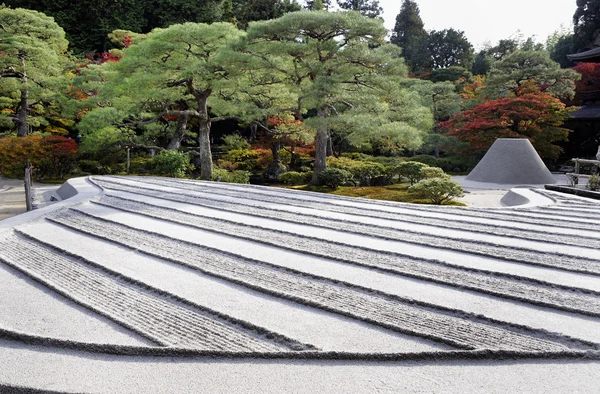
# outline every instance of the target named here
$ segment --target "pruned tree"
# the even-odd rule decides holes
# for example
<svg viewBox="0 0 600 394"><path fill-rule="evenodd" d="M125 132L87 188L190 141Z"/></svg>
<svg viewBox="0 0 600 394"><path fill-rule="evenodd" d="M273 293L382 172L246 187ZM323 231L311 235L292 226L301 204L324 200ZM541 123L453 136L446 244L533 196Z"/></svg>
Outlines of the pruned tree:
<svg viewBox="0 0 600 394"><path fill-rule="evenodd" d="M533 51L519 50L504 57L501 61L494 63L487 80L486 95L490 98L504 97L512 95L520 95L523 88L527 88L532 82L538 85L542 91L559 98L572 98L574 94L575 82L580 76L574 71L569 69L561 69L559 64L551 60L546 51Z"/></svg>
<svg viewBox="0 0 600 394"><path fill-rule="evenodd" d="M17 135L24 138L28 132L28 123L31 112L35 107L50 105L52 101L56 100L65 85L59 81L64 75L68 61L67 52L68 43L63 30L55 23L53 19L39 12L22 9L11 9L0 5L0 88L0 103L11 110L7 113L1 110L0 117L8 117L16 127Z"/></svg>
<svg viewBox="0 0 600 394"><path fill-rule="evenodd" d="M295 116L316 132L316 153L313 183L319 183L318 174L326 168L327 146L331 127L345 127L397 135L406 145L419 145L422 130L413 124L419 123L412 114L404 113L398 86L400 80L406 77L407 71L399 56L399 49L395 46L384 43L386 31L380 20L366 18L355 12L303 11L286 15L276 20L251 24L248 30L248 40L247 51L255 58L264 62L264 67L272 70L293 93L298 98L294 110ZM304 115L308 109L316 109L316 116L304 119Z"/></svg>
<svg viewBox="0 0 600 394"><path fill-rule="evenodd" d="M212 179L212 161L210 141L211 123L224 118L214 115L227 115L238 111L228 100L229 96L234 95L239 81L224 65L228 63L228 44L244 35L230 23L199 24L188 23L180 25L174 25L166 29L157 29L123 51L123 59L115 63L106 63L103 77L106 81L100 85L98 95L92 98L97 102L110 104L110 108L105 105L87 115L108 119L108 124L123 123L148 122L167 117L174 117L178 120L177 139L183 138L189 118L194 118L197 126L197 144L200 152L201 179ZM179 145L175 142L171 149Z"/></svg>

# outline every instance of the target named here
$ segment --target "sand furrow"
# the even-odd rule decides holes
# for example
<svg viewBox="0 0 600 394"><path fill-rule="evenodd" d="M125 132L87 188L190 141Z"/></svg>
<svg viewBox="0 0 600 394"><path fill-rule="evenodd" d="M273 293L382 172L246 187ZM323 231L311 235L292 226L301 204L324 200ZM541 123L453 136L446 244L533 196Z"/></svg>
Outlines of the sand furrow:
<svg viewBox="0 0 600 394"><path fill-rule="evenodd" d="M329 219L318 217L316 213L312 216L278 210L272 206L265 208L261 204L250 201L242 203L225 202L204 197L179 194L172 192L143 188L144 195L212 208L277 220L346 232L351 232L362 235L373 236L432 247L487 256L505 260L596 275L600 275L600 262L596 259L545 252L515 247L501 246L475 240L469 241L448 236L431 236L425 234L394 230L339 220L333 221ZM99 184L120 190L135 193L141 193L136 187L107 185L100 180Z"/></svg>
<svg viewBox="0 0 600 394"><path fill-rule="evenodd" d="M600 317L600 297L596 294L588 294L580 289L559 288L555 285L541 283L517 277L450 266L436 262L394 255L361 248L341 245L306 236L301 236L254 226L186 213L179 211L115 197L104 196L96 202L103 205L130 212L187 225L206 230L246 239L295 251L395 273L406 276L473 290L484 293L567 311Z"/></svg>
<svg viewBox="0 0 600 394"><path fill-rule="evenodd" d="M201 312L170 301L115 278L101 273L85 265L54 252L32 241L11 233L0 238L0 259L15 268L79 303L164 346L181 346L205 350L252 351L281 351L282 347L252 336Z"/></svg>
<svg viewBox="0 0 600 394"><path fill-rule="evenodd" d="M503 349L543 351L558 351L572 343L561 337L547 336L542 332L489 321L456 311L445 310L432 306L418 305L412 300L406 300L344 283L335 283L325 278L307 275L280 269L255 261L215 252L206 248L86 215L77 211L69 210L50 215L47 219L78 231L120 244L154 256L197 269L203 272L265 293L361 320L400 332L419 336L467 349Z"/></svg>

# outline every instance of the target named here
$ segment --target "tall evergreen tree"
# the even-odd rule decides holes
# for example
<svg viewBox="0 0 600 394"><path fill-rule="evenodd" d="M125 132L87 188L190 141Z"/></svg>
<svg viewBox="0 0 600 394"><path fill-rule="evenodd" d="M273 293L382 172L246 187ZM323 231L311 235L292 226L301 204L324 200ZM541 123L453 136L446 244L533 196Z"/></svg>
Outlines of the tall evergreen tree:
<svg viewBox="0 0 600 394"><path fill-rule="evenodd" d="M471 68L473 60L473 47L465 36L463 31L458 31L451 28L439 31L431 31L429 37L428 46L432 61L432 65L434 69L454 66L458 66L467 69Z"/></svg>
<svg viewBox="0 0 600 394"><path fill-rule="evenodd" d="M331 6L331 0L307 0L305 9L317 11L324 10L328 10Z"/></svg>
<svg viewBox="0 0 600 394"><path fill-rule="evenodd" d="M430 56L427 47L427 43L428 35L424 28L424 24L420 16L419 8L416 2L411 0L404 0L399 13L396 18L396 23L391 36L390 42L403 48L403 56L412 72L416 73L420 73L430 68Z"/></svg>
<svg viewBox="0 0 600 394"><path fill-rule="evenodd" d="M359 11L363 15L372 18L380 17L383 11L379 4L379 0L336 0L339 7L345 10Z"/></svg>
<svg viewBox="0 0 600 394"><path fill-rule="evenodd" d="M574 46L577 51L581 51L600 46L600 0L577 0L577 8L573 17L574 29Z"/></svg>

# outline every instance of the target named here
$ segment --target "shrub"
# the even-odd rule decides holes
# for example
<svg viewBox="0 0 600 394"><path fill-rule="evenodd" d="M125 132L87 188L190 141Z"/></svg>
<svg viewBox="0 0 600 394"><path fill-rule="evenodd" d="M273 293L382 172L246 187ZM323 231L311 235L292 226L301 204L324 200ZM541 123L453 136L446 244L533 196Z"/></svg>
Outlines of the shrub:
<svg viewBox="0 0 600 394"><path fill-rule="evenodd" d="M437 161L436 157L429 155L417 155L410 158L409 161L417 162L426 164L429 166L436 166L437 162Z"/></svg>
<svg viewBox="0 0 600 394"><path fill-rule="evenodd" d="M130 160L130 173L140 174L151 173L154 168L155 164L154 159L150 158L142 157L138 157Z"/></svg>
<svg viewBox="0 0 600 394"><path fill-rule="evenodd" d="M248 184L250 179L251 173L247 171L238 170L234 171L228 171L224 169L218 168L213 168L213 181L233 183Z"/></svg>
<svg viewBox="0 0 600 394"><path fill-rule="evenodd" d="M600 191L600 176L598 175L593 175L588 181L587 188L592 191Z"/></svg>
<svg viewBox="0 0 600 394"><path fill-rule="evenodd" d="M420 170L429 166L426 164L414 161L407 161L396 166L394 170L395 175L399 176L400 180L407 179L410 183L412 185L424 178L424 174Z"/></svg>
<svg viewBox="0 0 600 394"><path fill-rule="evenodd" d="M78 148L76 142L72 139L60 136L52 135L45 137L34 135L35 136L17 137L8 137L0 139L0 174L14 178L22 178L24 175L24 169L28 161L33 165L35 177L40 178L46 177L53 178L62 178L73 169L78 152Z"/></svg>
<svg viewBox="0 0 600 394"><path fill-rule="evenodd" d="M431 201L434 204L441 205L455 197L461 197L464 195L462 187L457 183L448 177L443 177L439 178L432 178L424 179L409 188L407 192L416 194Z"/></svg>
<svg viewBox="0 0 600 394"><path fill-rule="evenodd" d="M361 185L366 186L371 185L373 179L387 175L386 169L382 164L366 161L358 161L343 157L338 158L330 157L327 160L328 167L341 169L350 172L355 179L359 181Z"/></svg>
<svg viewBox="0 0 600 394"><path fill-rule="evenodd" d="M279 176L279 181L285 184L290 185L300 185L309 183L311 178L311 172L300 172L290 171L284 173Z"/></svg>
<svg viewBox="0 0 600 394"><path fill-rule="evenodd" d="M78 166L81 171L95 175L102 175L106 174L106 169L101 165L99 161L93 160L81 160L78 162Z"/></svg>
<svg viewBox="0 0 600 394"><path fill-rule="evenodd" d="M257 166L259 157L261 156L260 152L254 150L240 149L235 149L227 152L222 158L222 160L230 162L235 163L238 170L244 170L248 171L253 169Z"/></svg>
<svg viewBox="0 0 600 394"><path fill-rule="evenodd" d="M333 189L337 189L339 186L348 182L352 179L352 174L345 170L337 168L330 167L320 172L318 175L319 182Z"/></svg>
<svg viewBox="0 0 600 394"><path fill-rule="evenodd" d="M228 152L235 150L249 150L250 145L241 135L237 134L228 135L223 138L223 151Z"/></svg>
<svg viewBox="0 0 600 394"><path fill-rule="evenodd" d="M448 176L444 171L444 170L438 167L425 167L420 170L422 175L424 179L433 178L439 178L448 177Z"/></svg>
<svg viewBox="0 0 600 394"><path fill-rule="evenodd" d="M154 167L156 172L160 174L167 174L173 177L184 177L190 165L190 160L189 156L183 153L174 151L167 150L162 152L154 158Z"/></svg>

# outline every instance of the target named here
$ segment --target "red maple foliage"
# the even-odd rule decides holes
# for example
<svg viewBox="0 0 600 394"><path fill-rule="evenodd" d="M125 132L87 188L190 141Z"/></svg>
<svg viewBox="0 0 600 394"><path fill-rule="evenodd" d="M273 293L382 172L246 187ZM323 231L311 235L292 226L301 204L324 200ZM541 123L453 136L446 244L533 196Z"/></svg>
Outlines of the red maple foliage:
<svg viewBox="0 0 600 394"><path fill-rule="evenodd" d="M580 63L572 68L583 76L579 81L576 81L576 88L577 92L600 91L600 63Z"/></svg>
<svg viewBox="0 0 600 394"><path fill-rule="evenodd" d="M474 153L483 153L492 145L497 138L528 138L542 158L556 159L562 149L552 143L567 140L570 130L562 127L563 123L569 116L569 110L561 101L547 93L536 92L538 93L528 93L515 97L488 100L472 109L461 112L448 121L440 124L449 136L453 136L469 144L470 151Z"/></svg>

